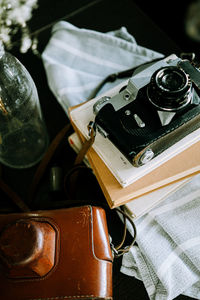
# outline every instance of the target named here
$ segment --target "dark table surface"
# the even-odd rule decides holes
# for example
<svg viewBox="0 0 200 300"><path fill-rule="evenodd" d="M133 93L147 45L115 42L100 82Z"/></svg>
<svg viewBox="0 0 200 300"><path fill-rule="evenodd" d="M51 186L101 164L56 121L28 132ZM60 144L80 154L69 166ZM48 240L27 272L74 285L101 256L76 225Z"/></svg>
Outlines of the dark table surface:
<svg viewBox="0 0 200 300"><path fill-rule="evenodd" d="M52 25L59 20L66 20L77 26L104 32L117 29L122 26L126 26L128 30L135 38L139 45L161 52L167 55L174 53L178 55L182 52L193 52L198 51L199 45L186 36L184 29L184 22L187 6L182 4L176 7L171 0L166 3L162 1L158 4L151 1L143 2L136 0L99 0L95 1L81 0L68 1L64 0L55 1L51 0L40 0L38 9L34 12L33 17L30 22L30 28L33 34L37 35L39 42L38 49L41 53L46 45L50 37ZM63 126L69 122L64 112L53 95L48 86L45 73L41 59L29 51L25 54L20 54L17 42L15 46L11 51L27 68L34 80L37 87L43 113L46 123L50 139L51 141ZM115 259L113 267L113 284L114 300L130 300L149 299L142 282L133 278L120 273L121 259ZM28 190L37 166L23 170L17 170L2 166L2 174L4 181L24 199L29 205L27 198ZM60 199L55 200L55 196L48 191L48 180L44 178L44 186L40 191L31 209L42 209L63 207L67 206L67 202L61 196L57 195ZM75 157L75 152L66 144L54 159L54 163L65 166L65 169L70 168ZM88 196L87 191L81 189L87 186L88 181L93 181L93 188L87 200L93 202L92 198L104 198L95 179L88 173L88 177L80 181L80 185L81 197L83 198ZM121 223L115 213L107 208L108 224L114 242L119 240L122 233ZM7 213L18 210L4 195L1 195L1 203L0 208L2 212ZM179 296L176 300L190 299L189 297Z"/></svg>

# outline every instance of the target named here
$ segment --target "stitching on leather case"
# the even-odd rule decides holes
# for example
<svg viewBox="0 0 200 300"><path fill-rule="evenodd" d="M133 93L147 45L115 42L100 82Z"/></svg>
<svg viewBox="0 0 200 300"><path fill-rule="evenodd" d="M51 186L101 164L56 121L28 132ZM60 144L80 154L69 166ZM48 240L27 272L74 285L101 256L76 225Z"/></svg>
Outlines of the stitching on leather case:
<svg viewBox="0 0 200 300"><path fill-rule="evenodd" d="M94 225L94 208L90 206L91 223L92 235L91 234L92 241L92 253L94 258L98 261L104 262L107 263L112 263L112 262L111 258L109 261L109 258L102 258L97 255L95 251L95 245L94 238L95 240Z"/></svg>

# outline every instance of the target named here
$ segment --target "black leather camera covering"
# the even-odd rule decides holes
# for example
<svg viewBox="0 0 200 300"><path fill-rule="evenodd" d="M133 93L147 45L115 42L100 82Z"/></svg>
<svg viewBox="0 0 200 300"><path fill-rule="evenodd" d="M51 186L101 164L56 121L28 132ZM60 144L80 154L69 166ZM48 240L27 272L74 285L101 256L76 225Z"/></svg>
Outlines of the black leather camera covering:
<svg viewBox="0 0 200 300"><path fill-rule="evenodd" d="M115 111L114 108L111 104L106 104L99 112L96 117L96 123L106 130L108 137L119 150L134 164L135 157L137 156L147 148L153 149L154 157L193 131L200 127L200 105L189 104L186 108L184 108L177 112L172 120L168 125L162 126L156 109L147 98L146 93L146 87L145 87L139 91L137 101L133 101L122 109ZM145 124L145 127L141 128L138 126L134 118L133 114L137 114ZM194 89L193 99L198 96ZM132 112L127 116L126 111Z"/></svg>

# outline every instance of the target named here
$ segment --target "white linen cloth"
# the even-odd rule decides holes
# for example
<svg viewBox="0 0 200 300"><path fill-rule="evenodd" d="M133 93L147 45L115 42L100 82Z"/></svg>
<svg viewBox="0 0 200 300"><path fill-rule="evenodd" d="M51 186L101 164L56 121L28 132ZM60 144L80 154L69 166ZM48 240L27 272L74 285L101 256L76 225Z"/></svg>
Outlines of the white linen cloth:
<svg viewBox="0 0 200 300"><path fill-rule="evenodd" d="M200 177L196 176L193 180L143 217L136 221L138 246L133 246L130 252L123 257L121 272L139 279L143 281L149 296L150 300L171 300L182 293L200 300L200 183ZM161 58L162 54L138 45L135 40L127 31L125 27L109 33L102 33L86 29L78 28L67 22L62 21L53 26L52 35L42 55L42 58L48 81L49 87L66 113L68 108L89 99L96 88L107 75L133 67L156 58ZM102 92L111 88L120 82L116 81L115 83L107 83Z"/></svg>
<svg viewBox="0 0 200 300"><path fill-rule="evenodd" d="M125 70L156 58L162 57L162 54L143 47L138 45L133 37L127 31L124 26L118 30L106 34L91 30L78 28L68 22L62 21L53 26L51 38L42 54L42 58L46 72L49 86L55 96L63 108L66 113L68 108L90 99L92 94L105 77L113 73ZM119 84L121 80L115 82L106 84L101 92L108 90L115 85Z"/></svg>
<svg viewBox="0 0 200 300"><path fill-rule="evenodd" d="M154 208L148 213L139 219L135 221L137 232L137 242L138 246L134 246L123 258L121 272L139 279L143 281L150 299L155 300L168 300L173 299L181 294L192 297L196 299L200 299L200 210L200 175L195 175L193 179L186 184L181 188L170 196L159 205ZM131 231L131 227L128 229Z"/></svg>

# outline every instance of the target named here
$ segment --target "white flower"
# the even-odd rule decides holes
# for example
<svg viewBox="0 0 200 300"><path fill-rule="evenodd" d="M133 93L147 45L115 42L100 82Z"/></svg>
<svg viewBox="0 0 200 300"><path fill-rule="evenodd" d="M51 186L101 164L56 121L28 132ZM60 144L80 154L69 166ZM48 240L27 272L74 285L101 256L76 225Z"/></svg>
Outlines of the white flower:
<svg viewBox="0 0 200 300"><path fill-rule="evenodd" d="M32 11L37 8L37 0L0 0L0 39L2 40L6 47L11 48L12 46L12 38L17 32L21 32L22 40L21 50L19 51L26 52L30 48L32 43L29 35L29 31L27 27L27 21L31 19L32 15Z"/></svg>
<svg viewBox="0 0 200 300"><path fill-rule="evenodd" d="M22 53L26 53L31 46L32 45L32 41L30 37L29 38L28 34L24 34L23 38L22 36L22 41L20 49L21 54Z"/></svg>

